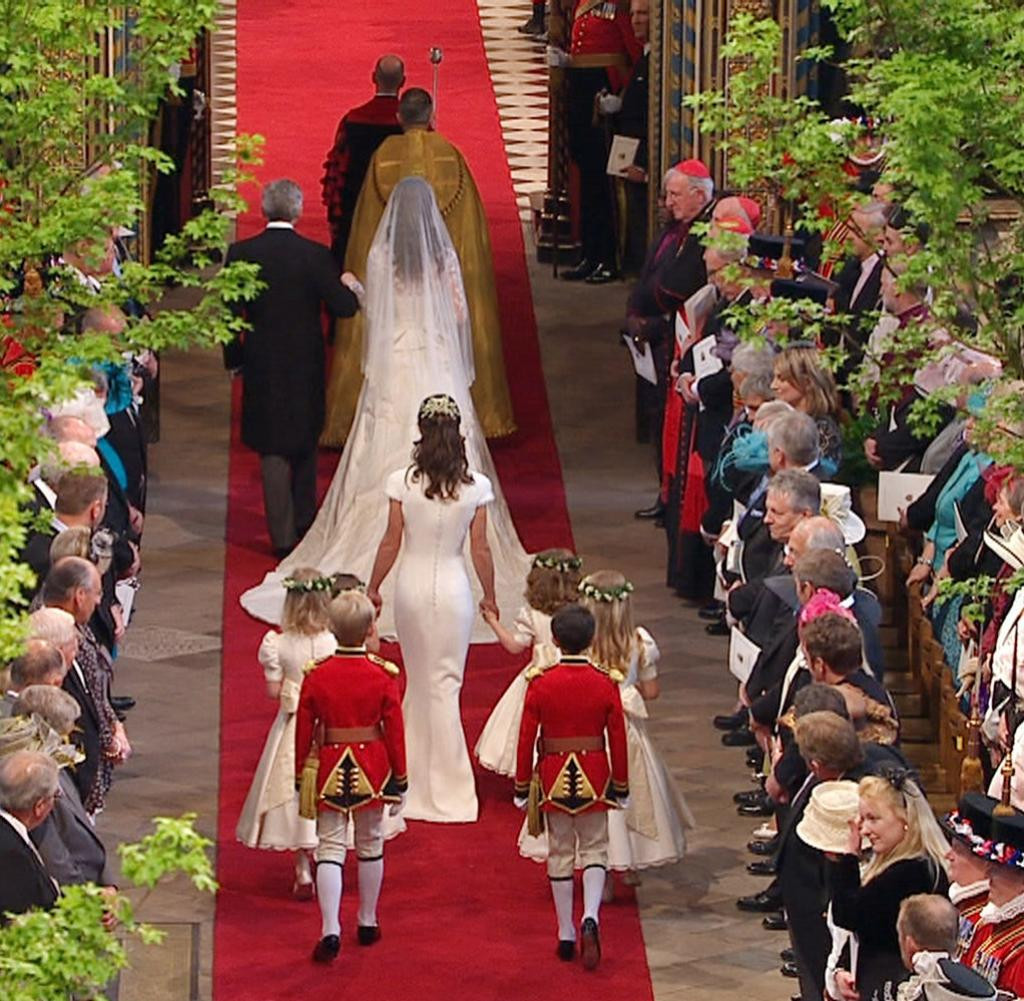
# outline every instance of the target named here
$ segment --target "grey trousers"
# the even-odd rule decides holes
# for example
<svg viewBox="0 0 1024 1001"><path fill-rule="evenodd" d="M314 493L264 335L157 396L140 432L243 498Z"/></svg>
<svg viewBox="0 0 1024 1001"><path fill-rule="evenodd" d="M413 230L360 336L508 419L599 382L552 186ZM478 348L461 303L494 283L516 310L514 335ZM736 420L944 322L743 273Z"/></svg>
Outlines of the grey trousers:
<svg viewBox="0 0 1024 1001"><path fill-rule="evenodd" d="M312 451L288 456L261 454L261 467L265 513L272 547L276 551L291 549L312 523L316 514L316 488L317 454L315 447Z"/></svg>

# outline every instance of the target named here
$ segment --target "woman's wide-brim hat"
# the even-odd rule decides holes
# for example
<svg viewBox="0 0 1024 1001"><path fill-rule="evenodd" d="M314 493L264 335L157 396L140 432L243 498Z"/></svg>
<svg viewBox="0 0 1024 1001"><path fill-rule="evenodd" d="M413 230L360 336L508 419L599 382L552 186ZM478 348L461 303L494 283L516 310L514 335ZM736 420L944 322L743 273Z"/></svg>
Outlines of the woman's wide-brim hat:
<svg viewBox="0 0 1024 1001"><path fill-rule="evenodd" d="M1006 538L1000 532L985 531L983 538L985 545L1015 571L1024 569L1024 526L1019 526Z"/></svg>
<svg viewBox="0 0 1024 1001"><path fill-rule="evenodd" d="M842 854L847 852L850 835L849 821L858 816L859 802L858 783L848 780L825 781L813 788L810 799L796 830L797 836L810 847L827 853Z"/></svg>
<svg viewBox="0 0 1024 1001"><path fill-rule="evenodd" d="M820 513L834 522L842 532L846 545L855 545L862 541L867 533L864 521L852 510L852 501L850 487L833 483L821 483L821 506Z"/></svg>

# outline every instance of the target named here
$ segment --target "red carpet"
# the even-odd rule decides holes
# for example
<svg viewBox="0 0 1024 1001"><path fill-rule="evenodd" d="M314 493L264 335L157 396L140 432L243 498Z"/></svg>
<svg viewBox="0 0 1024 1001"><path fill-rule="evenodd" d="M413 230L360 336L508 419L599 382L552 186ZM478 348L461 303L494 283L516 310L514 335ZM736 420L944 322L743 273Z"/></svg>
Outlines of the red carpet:
<svg viewBox="0 0 1024 1001"><path fill-rule="evenodd" d="M384 938L370 950L354 944L354 893L345 897L342 957L329 969L314 967L307 957L320 929L317 905L290 901L291 861L287 856L246 850L234 841L234 827L273 712L254 653L265 628L241 611L238 596L270 568L256 456L239 445L235 426L231 450L224 605L218 875L221 884L215 926L214 995L217 1001L274 1001L295 996L308 1001L358 995L381 1001L537 998L643 1001L653 996L632 892L619 887L617 901L603 910L604 962L596 975L554 958L554 919L543 868L519 857L514 843L522 815L510 804L510 783L485 772L477 776L482 818L474 825L441 826L417 823L387 847L387 870L380 914ZM492 449L523 542L530 551L572 541L541 371L522 238L473 0L437 0L427 9L392 0L356 5L239 0L239 129L267 137L263 178L291 176L304 187L307 211L299 230L317 239L327 239L319 199L320 165L342 111L370 97L369 73L378 54L392 50L405 57L410 84L430 86L429 45L444 46L439 127L467 156L487 207L502 310L506 360L520 432ZM493 645L471 650L463 696L463 714L470 745L518 665ZM240 236L259 230L258 215L240 221ZM321 487L325 488L335 460L324 456ZM345 874L354 888L354 862Z"/></svg>

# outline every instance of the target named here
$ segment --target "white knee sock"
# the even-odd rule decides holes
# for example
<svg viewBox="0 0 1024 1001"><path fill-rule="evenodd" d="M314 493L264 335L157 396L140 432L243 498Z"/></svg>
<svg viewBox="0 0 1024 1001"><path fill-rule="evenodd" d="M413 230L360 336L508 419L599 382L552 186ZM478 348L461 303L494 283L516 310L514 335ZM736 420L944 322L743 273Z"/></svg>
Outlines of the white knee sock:
<svg viewBox="0 0 1024 1001"><path fill-rule="evenodd" d="M341 865L333 862L320 862L316 868L316 880L317 894L322 920L321 937L332 935L340 935L340 907L343 889L343 871Z"/></svg>
<svg viewBox="0 0 1024 1001"><path fill-rule="evenodd" d="M576 935L573 919L574 885L573 878L549 880L556 913L558 928L558 937L560 941L575 941Z"/></svg>
<svg viewBox="0 0 1024 1001"><path fill-rule="evenodd" d="M374 926L378 925L377 916L377 906L382 884L384 869L384 861L382 857L371 860L358 860L358 877L359 899L357 922L359 926Z"/></svg>
<svg viewBox="0 0 1024 1001"><path fill-rule="evenodd" d="M584 869L582 876L583 892L583 919L592 918L599 923L599 914L606 877L606 870L600 866L590 866Z"/></svg>

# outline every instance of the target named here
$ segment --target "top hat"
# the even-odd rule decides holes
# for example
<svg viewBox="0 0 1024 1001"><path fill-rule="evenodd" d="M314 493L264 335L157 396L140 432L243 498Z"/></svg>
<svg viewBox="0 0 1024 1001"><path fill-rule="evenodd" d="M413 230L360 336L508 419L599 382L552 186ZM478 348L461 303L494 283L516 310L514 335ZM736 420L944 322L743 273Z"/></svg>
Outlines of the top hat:
<svg viewBox="0 0 1024 1001"><path fill-rule="evenodd" d="M809 846L824 852L839 854L846 854L849 840L849 821L857 816L859 805L858 783L848 780L823 781L813 788L810 799L796 830L797 836Z"/></svg>

